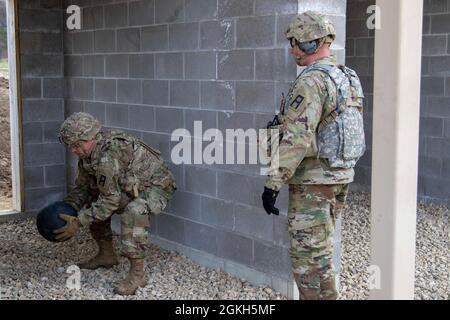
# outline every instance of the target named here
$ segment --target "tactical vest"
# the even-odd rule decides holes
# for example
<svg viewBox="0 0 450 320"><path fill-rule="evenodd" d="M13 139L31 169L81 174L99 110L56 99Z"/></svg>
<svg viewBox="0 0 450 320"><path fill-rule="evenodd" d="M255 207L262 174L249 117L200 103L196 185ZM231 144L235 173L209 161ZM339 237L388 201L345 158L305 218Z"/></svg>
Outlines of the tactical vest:
<svg viewBox="0 0 450 320"><path fill-rule="evenodd" d="M121 131L111 130L100 132L104 140L101 149L105 151L114 145L118 145L120 149L119 151L120 157L119 161L125 169L121 174L119 182L122 190L129 194L133 197L137 197L139 192L148 187L156 187L160 193L169 199L176 188L175 179L164 162L159 151L151 147L141 140L126 133Z"/></svg>
<svg viewBox="0 0 450 320"><path fill-rule="evenodd" d="M305 69L302 75L314 71L320 71L328 75L336 86L337 97L335 110L321 119L316 133L318 151L317 157L327 160L331 168L353 168L364 153L366 149L363 119L363 103L364 95L360 81L355 71L343 65L321 64L316 64Z"/></svg>

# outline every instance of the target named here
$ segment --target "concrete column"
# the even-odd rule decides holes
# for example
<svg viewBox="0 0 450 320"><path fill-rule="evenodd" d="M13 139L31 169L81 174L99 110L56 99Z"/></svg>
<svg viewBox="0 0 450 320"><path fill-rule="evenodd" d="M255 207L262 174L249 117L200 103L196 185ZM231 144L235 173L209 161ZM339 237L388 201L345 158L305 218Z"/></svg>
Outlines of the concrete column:
<svg viewBox="0 0 450 320"><path fill-rule="evenodd" d="M372 189L372 239L371 248L372 265L378 267L380 272L373 272L369 283L376 286L371 288L370 299L414 299L415 247L419 127L422 24L423 0L377 0L381 16L381 28L375 31L374 103ZM379 286L377 286L377 276L379 276Z"/></svg>

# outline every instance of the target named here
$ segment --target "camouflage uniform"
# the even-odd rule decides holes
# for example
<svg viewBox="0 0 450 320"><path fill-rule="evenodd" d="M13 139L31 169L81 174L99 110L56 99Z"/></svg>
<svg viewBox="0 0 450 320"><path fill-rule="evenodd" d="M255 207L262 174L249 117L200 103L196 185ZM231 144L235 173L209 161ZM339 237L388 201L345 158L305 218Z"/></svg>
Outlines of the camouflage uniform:
<svg viewBox="0 0 450 320"><path fill-rule="evenodd" d="M334 223L345 203L349 185L353 181L354 169L331 168L326 159L318 158L317 130L320 123L336 109L337 89L332 79L326 73L312 69L317 65L331 64L336 65L335 57L327 57L315 61L302 72L292 85L287 98L281 127L282 137L279 147L279 170L267 178L266 187L278 192L284 184L289 184L288 230L291 241L290 252L294 276L302 299L336 299L338 294L335 285L335 274L332 261ZM290 26L287 35L288 39L294 37L299 41L309 41L321 38L329 43L333 38L326 34L309 36L301 26L311 21L311 15L304 15L299 16ZM294 30L300 27L302 39ZM312 19L325 19L321 16L315 15Z"/></svg>
<svg viewBox="0 0 450 320"><path fill-rule="evenodd" d="M96 144L88 157L78 160L78 174L74 189L63 199L79 210L79 220L83 226L89 226L95 240L111 240L111 215L116 212L121 218L121 233L122 255L131 258L144 258L144 246L148 240L149 214L159 214L166 206L176 188L175 179L160 156L159 152L151 148L140 140L126 133L115 130L99 132L95 137Z"/></svg>

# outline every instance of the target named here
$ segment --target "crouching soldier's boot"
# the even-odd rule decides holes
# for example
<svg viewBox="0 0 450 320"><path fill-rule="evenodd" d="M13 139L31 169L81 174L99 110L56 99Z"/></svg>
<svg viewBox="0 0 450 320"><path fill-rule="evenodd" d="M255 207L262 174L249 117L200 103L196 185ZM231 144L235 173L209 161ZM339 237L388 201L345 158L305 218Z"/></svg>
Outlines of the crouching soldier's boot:
<svg viewBox="0 0 450 320"><path fill-rule="evenodd" d="M99 268L99 267L110 268L118 264L118 261L114 251L113 244L112 240L96 240L99 248L97 255L93 258L85 262L78 264L80 269L91 269L91 270Z"/></svg>
<svg viewBox="0 0 450 320"><path fill-rule="evenodd" d="M139 287L145 287L146 283L144 271L144 259L134 259L130 258L130 269L129 273L127 277L121 281L119 283L114 289L114 293L122 295L133 295Z"/></svg>

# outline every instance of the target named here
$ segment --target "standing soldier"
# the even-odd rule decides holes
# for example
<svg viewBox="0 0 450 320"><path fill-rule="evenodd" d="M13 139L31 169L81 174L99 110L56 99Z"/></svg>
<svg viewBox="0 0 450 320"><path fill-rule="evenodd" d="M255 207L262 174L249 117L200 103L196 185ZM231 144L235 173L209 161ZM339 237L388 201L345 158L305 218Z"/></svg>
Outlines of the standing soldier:
<svg viewBox="0 0 450 320"><path fill-rule="evenodd" d="M119 263L113 249L111 225L111 217L115 212L121 216L121 236L122 254L130 260L130 268L128 276L119 283L114 290L116 294L129 295L134 294L138 287L145 287L144 262L145 246L148 240L149 214L159 214L166 206L176 188L175 179L162 159L160 153L133 136L117 130L102 130L100 122L89 114L80 112L69 116L61 126L60 139L69 147L71 152L79 156L78 171L74 189L63 199L79 211L78 217L60 215L67 223L64 227L55 231L57 240L64 241L74 236L81 226L89 226L92 235L99 247L99 252L94 258L78 265L82 269L110 268Z"/></svg>
<svg viewBox="0 0 450 320"><path fill-rule="evenodd" d="M286 35L290 42L297 65L306 67L292 85L287 98L280 131L281 138L278 151L279 161L279 169L269 174L262 197L264 208L268 214L279 214L275 201L283 184L289 184L288 230L291 241L290 252L294 276L302 299L338 299L338 293L335 282L336 275L333 269L333 240L334 224L344 206L350 183L353 181L355 164L365 151L362 109L364 97L359 79L354 71L338 64L330 52L330 46L336 37L335 28L329 19L320 14L309 11L297 16L289 26Z"/></svg>

